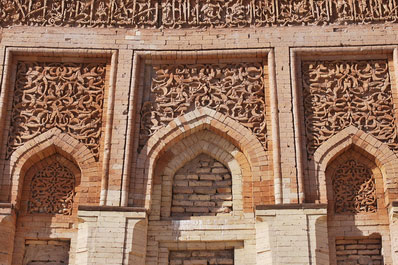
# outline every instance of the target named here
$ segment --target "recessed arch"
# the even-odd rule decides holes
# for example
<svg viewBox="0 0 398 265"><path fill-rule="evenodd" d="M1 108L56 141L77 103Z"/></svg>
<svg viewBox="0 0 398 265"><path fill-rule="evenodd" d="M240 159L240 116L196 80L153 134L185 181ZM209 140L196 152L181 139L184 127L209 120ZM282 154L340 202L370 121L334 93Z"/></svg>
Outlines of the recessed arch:
<svg viewBox="0 0 398 265"><path fill-rule="evenodd" d="M83 144L68 134L62 133L60 129L56 128L53 128L29 141L17 149L12 155L5 169L5 174L9 174L10 184L10 190L9 201L14 204L16 204L20 198L21 189L23 182L23 177L29 168L36 163L46 158L55 154L58 154L71 161L78 166L82 174L81 185L88 187L90 182L89 176L94 175L99 176L99 171L95 164L95 159L90 150ZM91 182L90 187L93 188L97 187L96 183ZM100 188L100 183L97 184Z"/></svg>
<svg viewBox="0 0 398 265"><path fill-rule="evenodd" d="M396 170L398 169L398 157L391 151L387 145L381 142L371 135L353 126L350 126L332 137L321 145L314 154L314 162L309 167L309 171L314 177L318 179L319 186L320 200L323 204L327 201L326 188L326 177L325 173L329 164L341 154L351 148L356 150L366 157L370 158L370 160L374 160L375 164L379 167L383 175L384 189L387 205L391 199L392 200L396 198L389 198L388 190L397 187L388 186L388 178L394 178Z"/></svg>
<svg viewBox="0 0 398 265"><path fill-rule="evenodd" d="M207 130L203 130L185 138L164 153L160 159L155 170L153 186L153 192L148 200L150 200L151 220L159 219L160 216L167 217L170 215L170 199L172 195L172 184L175 173L182 167L200 155L205 154L220 162L229 169L232 177L233 201L233 210L234 214L238 214L242 212L244 203L243 200L242 190L244 186L242 177L245 173L244 160L237 156L241 152L234 146L221 137Z"/></svg>
<svg viewBox="0 0 398 265"><path fill-rule="evenodd" d="M145 207L150 207L149 196L153 179L154 168L160 156L170 148L183 139L202 130L208 130L219 136L225 141L230 143L238 148L247 159L251 171L251 175L253 179L274 181L272 176L263 176L260 170L261 166L268 166L268 157L266 152L258 139L254 136L250 130L246 128L238 122L222 114L207 108L199 108L173 120L165 127L161 129L152 136L138 155L135 176L135 183L132 183L134 192L131 195L135 205L145 205ZM139 194L141 190L145 190L145 194Z"/></svg>

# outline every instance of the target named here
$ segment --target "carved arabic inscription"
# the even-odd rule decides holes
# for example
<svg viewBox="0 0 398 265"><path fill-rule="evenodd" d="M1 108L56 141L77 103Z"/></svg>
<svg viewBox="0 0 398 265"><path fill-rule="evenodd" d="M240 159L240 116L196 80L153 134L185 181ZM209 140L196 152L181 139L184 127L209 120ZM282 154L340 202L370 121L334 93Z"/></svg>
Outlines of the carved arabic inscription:
<svg viewBox="0 0 398 265"><path fill-rule="evenodd" d="M38 172L33 176L31 184L31 192L28 204L28 213L37 213L58 214L71 215L72 213L73 199L75 194L74 190L75 186L75 176L69 169L58 162L54 162Z"/></svg>
<svg viewBox="0 0 398 265"><path fill-rule="evenodd" d="M377 203L375 181L372 173L368 167L355 160L349 160L338 167L333 177L333 185L335 205L335 212L340 213L349 212L349 213L372 212L377 212Z"/></svg>
<svg viewBox="0 0 398 265"><path fill-rule="evenodd" d="M393 102L389 71L387 60L372 60L368 61L306 61L302 63L304 98L304 110L308 157L311 158L318 147L338 132L351 125L371 134L380 141L386 143L393 151L398 152L398 138L396 126L396 120L393 114Z"/></svg>
<svg viewBox="0 0 398 265"><path fill-rule="evenodd" d="M149 94L141 109L141 120L140 147L144 145L148 138L175 118L185 114L198 107L207 107L223 114L239 122L244 126L250 129L266 149L266 137L265 102L264 71L261 63L235 63L233 64L156 65L153 69L153 76Z"/></svg>
<svg viewBox="0 0 398 265"><path fill-rule="evenodd" d="M105 80L105 64L65 63L18 62L17 69L11 120L11 126L8 138L7 159L11 156L12 152L29 140L52 128L56 127L69 134L87 146L92 152L95 158L98 159L101 134Z"/></svg>

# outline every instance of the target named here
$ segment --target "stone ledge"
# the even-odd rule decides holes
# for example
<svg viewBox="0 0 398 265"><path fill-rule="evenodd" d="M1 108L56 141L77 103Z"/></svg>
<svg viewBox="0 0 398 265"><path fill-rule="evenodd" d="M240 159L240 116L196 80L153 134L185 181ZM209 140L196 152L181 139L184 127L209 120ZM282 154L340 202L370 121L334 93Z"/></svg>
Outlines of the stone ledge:
<svg viewBox="0 0 398 265"><path fill-rule="evenodd" d="M325 209L327 208L327 204L311 203L305 203L301 204L286 204L266 205L260 205L256 206L256 210L269 210L288 209Z"/></svg>
<svg viewBox="0 0 398 265"><path fill-rule="evenodd" d="M109 206L97 206L83 205L79 205L78 208L79 211L98 211L117 212L146 212L146 209L141 207L129 207Z"/></svg>

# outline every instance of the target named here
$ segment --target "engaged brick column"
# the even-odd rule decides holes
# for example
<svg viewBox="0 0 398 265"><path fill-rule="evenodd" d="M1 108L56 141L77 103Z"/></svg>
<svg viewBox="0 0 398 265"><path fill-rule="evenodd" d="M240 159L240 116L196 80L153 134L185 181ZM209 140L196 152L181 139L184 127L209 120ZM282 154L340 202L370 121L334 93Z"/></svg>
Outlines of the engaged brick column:
<svg viewBox="0 0 398 265"><path fill-rule="evenodd" d="M12 257L14 244L14 239L16 223L16 216L11 204L7 203L0 203L0 265L10 265Z"/></svg>
<svg viewBox="0 0 398 265"><path fill-rule="evenodd" d="M329 265L329 259L328 240L326 216L327 210L325 204L287 204L281 205L258 206L256 210L257 222L256 227L257 243L257 260L258 264L306 264ZM269 242L263 242L267 240L268 238ZM259 263L260 261L265 263Z"/></svg>
<svg viewBox="0 0 398 265"><path fill-rule="evenodd" d="M83 265L125 265L129 264L140 265L145 265L146 244L147 232L146 233L147 223L147 218L145 210L136 208L126 207L98 206L80 206L78 214L82 221L79 225L77 250L76 257L76 264Z"/></svg>

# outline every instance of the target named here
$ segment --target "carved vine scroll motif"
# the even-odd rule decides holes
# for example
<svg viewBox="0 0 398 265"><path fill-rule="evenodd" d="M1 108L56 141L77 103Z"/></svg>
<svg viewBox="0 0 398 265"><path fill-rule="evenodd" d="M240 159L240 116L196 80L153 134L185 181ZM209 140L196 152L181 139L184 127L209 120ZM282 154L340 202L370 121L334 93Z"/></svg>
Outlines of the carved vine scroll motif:
<svg viewBox="0 0 398 265"><path fill-rule="evenodd" d="M288 25L311 25L334 24L398 22L398 2L394 0L292 0L208 0L204 1L200 0L0 0L0 26L5 27L15 25L38 25L92 27L160 28L176 28L241 27L275 25L283 26Z"/></svg>
<svg viewBox="0 0 398 265"><path fill-rule="evenodd" d="M68 63L21 62L20 62L17 66L16 78L12 108L11 122L6 154L7 158L21 145L51 128L58 128L85 144L92 152L95 158L98 159L102 124L106 64Z"/></svg>
<svg viewBox="0 0 398 265"><path fill-rule="evenodd" d="M394 116L392 92L387 60L371 60L367 61L306 61L302 63L302 77L303 83L305 130L307 141L307 149L308 157L311 158L317 148L334 135L343 129L351 125L371 134L380 141L386 143L394 152L398 152L398 143L397 122Z"/></svg>
<svg viewBox="0 0 398 265"><path fill-rule="evenodd" d="M28 213L37 213L56 214L71 215L72 211L73 201L75 193L75 176L69 169L58 162L56 162L49 165L36 173L33 177L31 182L30 197L28 204Z"/></svg>
<svg viewBox="0 0 398 265"><path fill-rule="evenodd" d="M335 205L335 213L346 213L377 212L377 202L375 181L372 173L370 169L361 163L355 160L348 160L337 168L333 177L333 186Z"/></svg>
<svg viewBox="0 0 398 265"><path fill-rule="evenodd" d="M144 146L148 138L175 118L185 114L196 108L205 107L215 110L237 121L252 131L266 149L267 134L265 114L265 85L263 65L259 63L235 63L233 64L196 64L174 65L154 65L153 70L153 76L149 93L142 106L141 113L140 146Z"/></svg>

